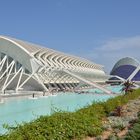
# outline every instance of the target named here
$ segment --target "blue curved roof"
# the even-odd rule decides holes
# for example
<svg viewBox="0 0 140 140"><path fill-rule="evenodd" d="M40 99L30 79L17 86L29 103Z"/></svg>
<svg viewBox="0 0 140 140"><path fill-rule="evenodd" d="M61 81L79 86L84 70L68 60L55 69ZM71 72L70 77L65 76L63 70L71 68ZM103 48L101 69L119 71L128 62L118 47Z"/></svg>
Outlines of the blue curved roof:
<svg viewBox="0 0 140 140"><path fill-rule="evenodd" d="M120 77L126 79L130 76L137 67L138 66L140 65L138 61L136 59L129 57L125 57L127 58L123 58L118 61L114 66L110 74L111 75L115 75ZM134 77L131 79L134 81L140 81L140 71L138 71Z"/></svg>

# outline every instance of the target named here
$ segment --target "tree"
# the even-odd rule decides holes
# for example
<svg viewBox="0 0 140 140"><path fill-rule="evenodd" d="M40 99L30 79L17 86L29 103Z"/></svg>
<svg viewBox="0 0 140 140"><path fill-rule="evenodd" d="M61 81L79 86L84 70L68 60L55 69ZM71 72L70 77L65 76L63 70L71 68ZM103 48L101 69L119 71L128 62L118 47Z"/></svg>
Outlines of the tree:
<svg viewBox="0 0 140 140"><path fill-rule="evenodd" d="M122 91L126 92L124 93L126 94L131 93L133 90L134 84L135 83L128 80L124 82L123 85Z"/></svg>

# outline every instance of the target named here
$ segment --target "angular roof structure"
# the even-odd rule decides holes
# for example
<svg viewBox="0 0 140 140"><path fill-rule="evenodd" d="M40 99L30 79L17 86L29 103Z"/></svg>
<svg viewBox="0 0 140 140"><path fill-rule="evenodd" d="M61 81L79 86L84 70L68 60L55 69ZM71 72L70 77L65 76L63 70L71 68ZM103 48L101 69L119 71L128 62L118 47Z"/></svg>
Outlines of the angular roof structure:
<svg viewBox="0 0 140 140"><path fill-rule="evenodd" d="M109 91L105 89L96 83L105 82L107 77L103 69L103 66L92 62L83 58L78 57L70 55L51 49L23 41L16 39L4 36L0 36L0 88L3 93L6 89L7 90L21 91L19 90L28 91L47 91L53 89L61 90L66 89L74 89L82 83L86 85L91 85L105 91L105 92L109 93Z"/></svg>

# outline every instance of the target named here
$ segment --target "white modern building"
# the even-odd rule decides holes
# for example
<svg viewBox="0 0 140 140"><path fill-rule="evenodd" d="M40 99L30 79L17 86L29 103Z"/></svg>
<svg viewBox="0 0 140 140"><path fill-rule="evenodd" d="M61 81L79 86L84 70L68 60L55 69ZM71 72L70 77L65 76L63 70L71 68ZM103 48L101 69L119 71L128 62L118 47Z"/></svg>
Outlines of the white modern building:
<svg viewBox="0 0 140 140"><path fill-rule="evenodd" d="M116 76L114 77L113 77L109 80L116 80L121 79L123 81L128 81L126 80L137 82L135 83L140 83L140 65L139 61L134 58L130 57L126 57L121 59L120 59L114 66L110 74L111 75Z"/></svg>
<svg viewBox="0 0 140 140"><path fill-rule="evenodd" d="M0 90L3 94L7 90L16 92L23 91L48 91L54 89L60 90L67 89L73 89L84 85L88 85L93 86L102 90L107 93L111 93L100 85L100 83L104 83L108 78L103 70L103 66L82 58L70 55L57 51L44 47L23 41L3 36L0 36Z"/></svg>

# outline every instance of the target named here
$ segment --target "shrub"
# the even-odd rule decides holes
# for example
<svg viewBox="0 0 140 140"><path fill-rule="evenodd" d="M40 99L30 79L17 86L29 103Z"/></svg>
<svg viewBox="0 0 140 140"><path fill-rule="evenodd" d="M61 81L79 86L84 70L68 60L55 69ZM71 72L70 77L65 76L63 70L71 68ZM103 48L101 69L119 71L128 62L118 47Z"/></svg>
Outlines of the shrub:
<svg viewBox="0 0 140 140"><path fill-rule="evenodd" d="M137 122L137 123L134 124L134 125L128 132L124 139L125 140L139 140L140 138L140 115L139 118Z"/></svg>
<svg viewBox="0 0 140 140"><path fill-rule="evenodd" d="M88 106L73 113L67 112L56 112L50 116L41 116L36 120L33 121L29 123L24 123L20 125L18 125L13 129L12 127L9 131L9 133L4 135L0 137L0 139L5 140L16 140L14 139L21 140L61 140L78 139L82 139L83 137L90 136L95 136L99 135L103 131L102 124L102 118L107 116L109 112L115 109L118 105L120 106L126 103L130 100L137 98L139 96L140 90L136 91L131 94L123 95L110 99L109 100L105 102L93 103L92 105Z"/></svg>

